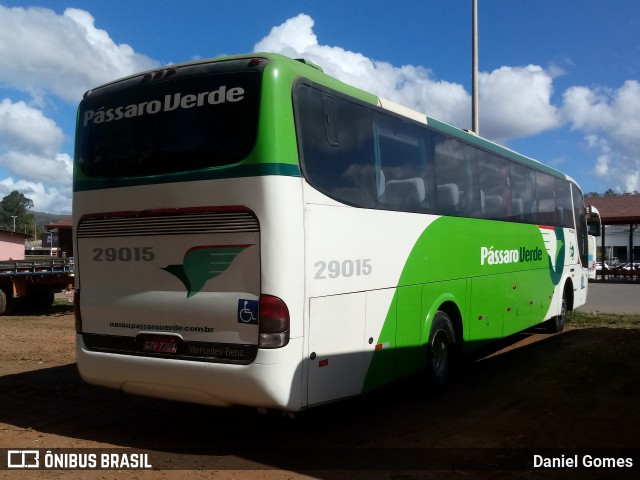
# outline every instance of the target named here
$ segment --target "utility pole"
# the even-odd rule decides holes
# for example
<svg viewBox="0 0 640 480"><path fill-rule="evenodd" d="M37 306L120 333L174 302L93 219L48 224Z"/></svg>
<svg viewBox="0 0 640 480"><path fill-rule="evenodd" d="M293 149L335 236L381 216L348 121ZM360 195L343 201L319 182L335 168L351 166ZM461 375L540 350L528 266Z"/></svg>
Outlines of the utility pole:
<svg viewBox="0 0 640 480"><path fill-rule="evenodd" d="M479 135L479 125L478 102L478 43L477 10L477 0L472 0L472 131L477 135Z"/></svg>

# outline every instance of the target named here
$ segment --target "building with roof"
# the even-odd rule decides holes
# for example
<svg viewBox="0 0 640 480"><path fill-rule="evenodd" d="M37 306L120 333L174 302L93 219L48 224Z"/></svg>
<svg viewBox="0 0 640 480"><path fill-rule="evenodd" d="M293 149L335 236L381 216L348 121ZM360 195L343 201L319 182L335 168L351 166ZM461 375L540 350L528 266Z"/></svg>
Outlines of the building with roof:
<svg viewBox="0 0 640 480"><path fill-rule="evenodd" d="M25 260L25 239L29 237L30 235L7 230L0 230L0 261L13 260Z"/></svg>
<svg viewBox="0 0 640 480"><path fill-rule="evenodd" d="M597 207L602 221L602 233L597 241L598 247L598 261L604 260L611 268L630 263L640 263L640 241L636 236L638 226L640 222L640 195L613 195L611 196L601 196L585 197L585 205Z"/></svg>
<svg viewBox="0 0 640 480"><path fill-rule="evenodd" d="M61 219L54 223L45 225L45 228L49 231L43 235L52 235L51 239L55 238L55 244L58 249L58 256L69 257L73 257L73 245L72 230L73 224L72 217L67 217Z"/></svg>

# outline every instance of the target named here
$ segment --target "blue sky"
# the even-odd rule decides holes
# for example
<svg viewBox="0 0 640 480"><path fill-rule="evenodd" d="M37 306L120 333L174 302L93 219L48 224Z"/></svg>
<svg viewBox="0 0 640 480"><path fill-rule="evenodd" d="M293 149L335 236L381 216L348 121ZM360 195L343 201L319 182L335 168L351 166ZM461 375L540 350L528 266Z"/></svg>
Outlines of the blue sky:
<svg viewBox="0 0 640 480"><path fill-rule="evenodd" d="M71 180L75 110L84 90L113 79L160 65L222 55L267 50L310 59L340 79L460 127L470 128L471 0L345 1L216 1L176 0L42 1L38 3L0 0L0 197L17 189L34 201L36 210L69 214L71 207ZM479 0L480 134L554 166L575 178L585 191L640 191L640 3L636 0L595 1L541 0Z"/></svg>

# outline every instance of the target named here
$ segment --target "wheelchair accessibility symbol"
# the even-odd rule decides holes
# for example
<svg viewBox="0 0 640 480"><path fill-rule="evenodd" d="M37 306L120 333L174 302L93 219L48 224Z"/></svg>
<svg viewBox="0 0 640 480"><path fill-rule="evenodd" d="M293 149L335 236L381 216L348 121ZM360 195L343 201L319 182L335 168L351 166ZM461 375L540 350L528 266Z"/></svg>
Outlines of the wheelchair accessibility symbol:
<svg viewBox="0 0 640 480"><path fill-rule="evenodd" d="M238 323L253 324L258 324L258 308L259 302L256 300L238 299Z"/></svg>

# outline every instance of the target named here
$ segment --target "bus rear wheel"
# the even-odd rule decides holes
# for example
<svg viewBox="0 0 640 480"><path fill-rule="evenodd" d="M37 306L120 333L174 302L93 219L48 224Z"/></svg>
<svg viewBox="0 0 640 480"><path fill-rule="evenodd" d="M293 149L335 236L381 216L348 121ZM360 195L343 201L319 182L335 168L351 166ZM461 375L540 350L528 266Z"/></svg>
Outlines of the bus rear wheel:
<svg viewBox="0 0 640 480"><path fill-rule="evenodd" d="M456 355L456 340L453 325L449 316L443 311L437 311L434 317L431 328L427 348L427 373L430 383L436 386L442 386L446 384L451 376L455 365Z"/></svg>

